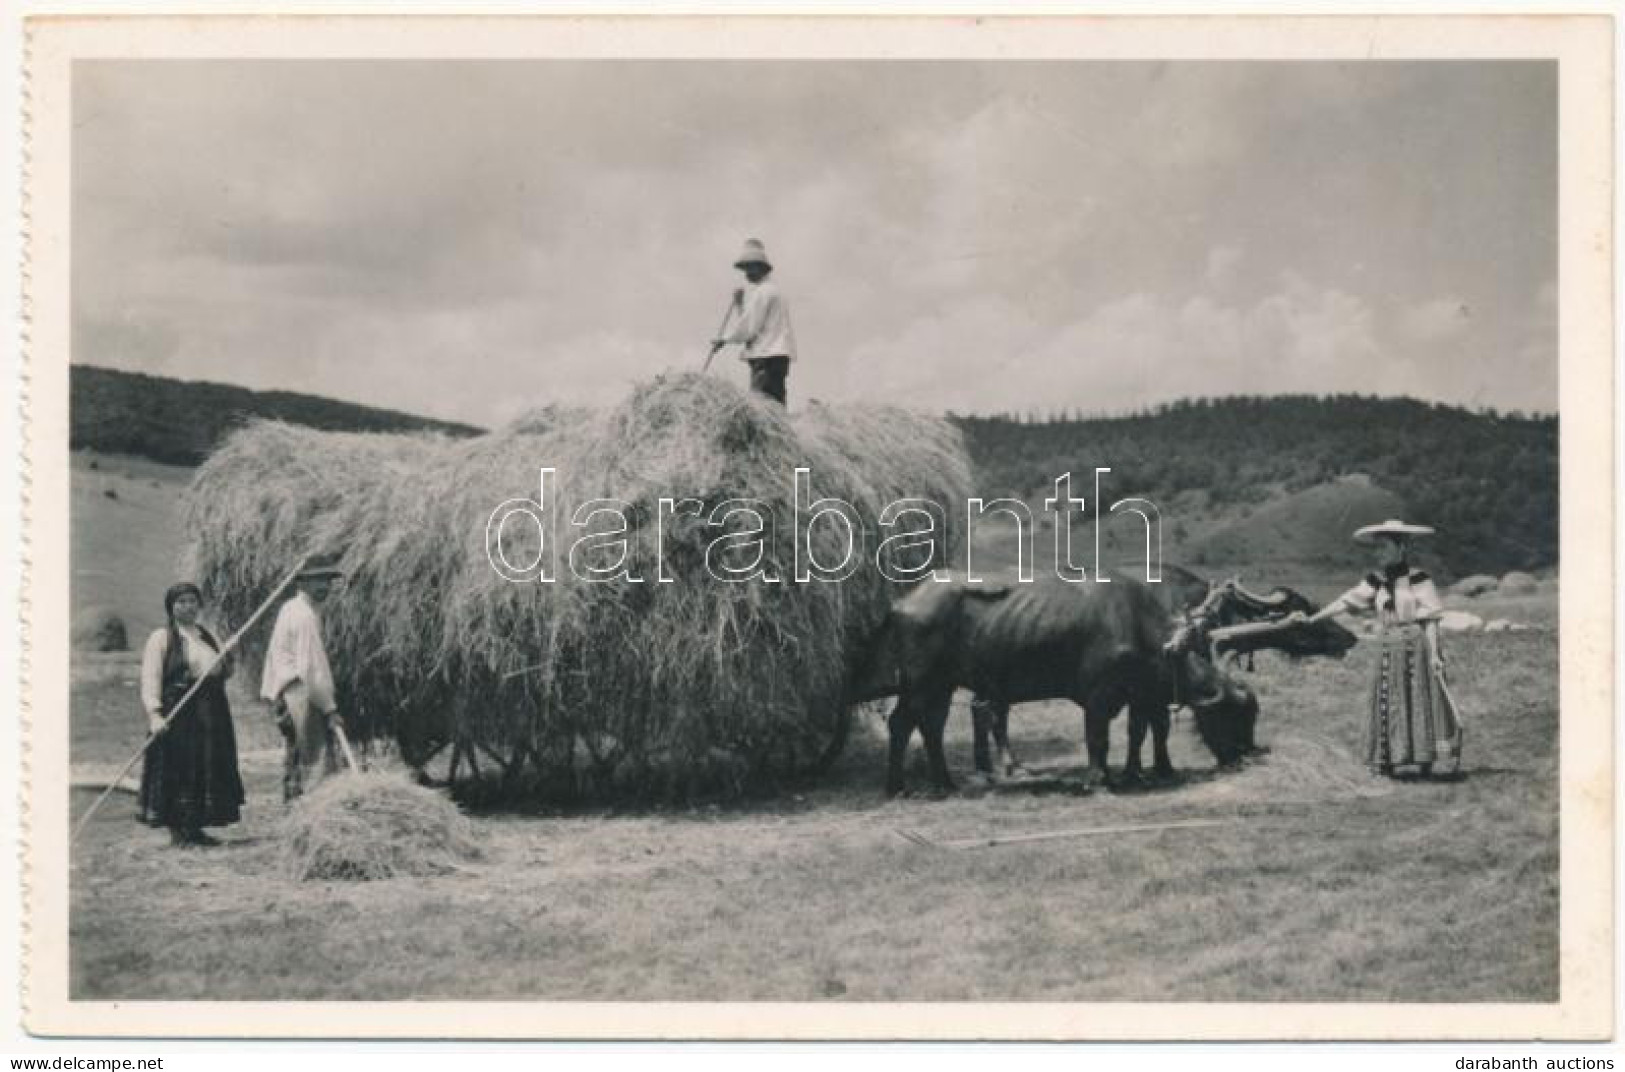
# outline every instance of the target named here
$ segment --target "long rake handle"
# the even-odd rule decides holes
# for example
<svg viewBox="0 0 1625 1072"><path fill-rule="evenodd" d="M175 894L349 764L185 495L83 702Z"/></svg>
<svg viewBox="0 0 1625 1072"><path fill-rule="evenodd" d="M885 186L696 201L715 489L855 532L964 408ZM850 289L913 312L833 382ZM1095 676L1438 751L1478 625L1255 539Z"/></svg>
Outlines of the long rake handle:
<svg viewBox="0 0 1625 1072"><path fill-rule="evenodd" d="M228 657L250 630L281 595L297 578L308 560L308 556L302 558L271 594L221 648L204 673L198 677L162 721L158 730L150 735L82 816L70 835L70 845L83 832L96 812L106 801L172 721L185 707L217 667Z"/></svg>
<svg viewBox="0 0 1625 1072"><path fill-rule="evenodd" d="M730 299L729 303L725 310L724 315L714 336L720 337L731 319L736 308L736 303L734 299ZM713 347L709 353L702 367L702 374L708 370L720 347Z"/></svg>
<svg viewBox="0 0 1625 1072"><path fill-rule="evenodd" d="M1448 684L1442 667L1435 665L1435 678L1449 706L1456 725L1456 745L1453 770L1460 772L1462 759L1462 747L1465 735L1465 721L1462 710Z"/></svg>
<svg viewBox="0 0 1625 1072"><path fill-rule="evenodd" d="M1452 710L1452 714L1459 726L1465 724L1461 708L1454 695L1441 669L1435 669L1435 678Z"/></svg>
<svg viewBox="0 0 1625 1072"><path fill-rule="evenodd" d="M1001 836L936 842L915 831L898 831L902 836L917 844L953 849L967 849L1062 839L1129 833L1202 828L1233 823L1239 819L1222 817L1179 820L1165 822L1103 826L1088 828L1047 831Z"/></svg>
<svg viewBox="0 0 1625 1072"><path fill-rule="evenodd" d="M352 750L346 733L341 722L334 719L332 726L348 766L353 773L360 773L361 769Z"/></svg>

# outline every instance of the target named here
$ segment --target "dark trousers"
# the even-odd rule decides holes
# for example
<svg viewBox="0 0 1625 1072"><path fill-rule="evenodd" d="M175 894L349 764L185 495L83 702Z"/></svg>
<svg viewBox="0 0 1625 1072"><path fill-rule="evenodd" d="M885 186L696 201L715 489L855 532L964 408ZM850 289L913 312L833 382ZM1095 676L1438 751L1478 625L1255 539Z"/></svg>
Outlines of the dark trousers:
<svg viewBox="0 0 1625 1072"><path fill-rule="evenodd" d="M750 367L750 385L752 390L771 398L783 405L787 404L787 377L791 358L784 356L776 357L754 358L747 360Z"/></svg>

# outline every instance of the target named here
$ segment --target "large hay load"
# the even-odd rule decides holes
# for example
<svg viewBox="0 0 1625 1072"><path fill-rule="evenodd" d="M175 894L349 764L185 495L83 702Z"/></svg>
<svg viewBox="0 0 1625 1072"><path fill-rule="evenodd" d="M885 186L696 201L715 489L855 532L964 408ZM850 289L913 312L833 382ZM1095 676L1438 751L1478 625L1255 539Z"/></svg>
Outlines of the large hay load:
<svg viewBox="0 0 1625 1072"><path fill-rule="evenodd" d="M851 667L900 588L875 566L879 511L898 498L930 498L956 518L968 493L969 470L958 433L948 422L891 407L813 405L794 416L719 379L683 374L641 385L624 403L604 411L544 410L477 439L319 433L276 424L254 424L235 434L199 471L188 502L196 575L227 619L240 622L298 557L314 549L343 549L347 583L322 612L346 718L365 735L394 737L412 764L449 743L466 770L501 768L507 786L560 796L679 795L696 790L736 790L812 766L839 739ZM488 558L487 525L499 503L539 497L539 472L552 468L546 500L553 580L505 580ZM847 535L837 522L794 525L796 467L808 468L811 498L845 499L861 521L853 541L860 567L842 581L794 582L797 539L824 565L841 560ZM748 499L763 522L759 566L776 580L719 580L717 566L741 560L718 545L713 510ZM499 550L511 564L536 558L536 525L519 520L503 526ZM586 529L571 524L581 505L618 500L628 528L613 535L614 514L595 515ZM948 565L962 533L939 530L935 565ZM640 581L583 579L587 567L616 567ZM605 534L569 555L572 543L589 530ZM735 530L754 516L737 512L728 519Z"/></svg>

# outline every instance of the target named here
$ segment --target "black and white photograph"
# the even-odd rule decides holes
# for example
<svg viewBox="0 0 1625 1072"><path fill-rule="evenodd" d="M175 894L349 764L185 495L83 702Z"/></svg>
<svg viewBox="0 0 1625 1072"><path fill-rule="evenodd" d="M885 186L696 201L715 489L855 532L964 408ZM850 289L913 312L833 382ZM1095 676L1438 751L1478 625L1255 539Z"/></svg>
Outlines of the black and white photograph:
<svg viewBox="0 0 1625 1072"><path fill-rule="evenodd" d="M52 1033L795 1037L1597 1038L1612 1035L1612 391L1607 284L1612 164L1571 144L1609 104L1607 20L1444 20L1357 40L1283 19L1228 20L1229 44L1196 52L1197 27L1141 25L1132 42L1085 20L776 26L721 19L616 37L592 22L513 25L437 55L432 25L327 24L220 19L171 26L40 24L36 84L37 277L31 398L33 675L28 709L33 1022ZM269 1003L321 1003L333 1020L253 1019ZM341 1009L423 1003L386 1029ZM548 1018L505 1023L480 1007L526 1002ZM749 1023L760 1002L812 1017ZM1566 193L1600 165L1590 210ZM1175 1011L1118 1020L1123 1003Z"/></svg>

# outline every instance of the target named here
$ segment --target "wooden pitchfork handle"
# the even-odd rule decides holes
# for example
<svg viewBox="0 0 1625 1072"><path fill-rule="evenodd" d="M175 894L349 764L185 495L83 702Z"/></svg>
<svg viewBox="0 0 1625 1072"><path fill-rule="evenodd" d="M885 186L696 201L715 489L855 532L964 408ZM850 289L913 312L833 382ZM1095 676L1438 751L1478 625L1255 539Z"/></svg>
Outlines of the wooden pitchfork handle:
<svg viewBox="0 0 1625 1072"><path fill-rule="evenodd" d="M331 718L330 724L340 745L344 757L352 772L360 773L361 769L352 750L340 717L335 710Z"/></svg>

